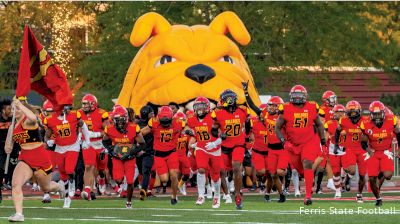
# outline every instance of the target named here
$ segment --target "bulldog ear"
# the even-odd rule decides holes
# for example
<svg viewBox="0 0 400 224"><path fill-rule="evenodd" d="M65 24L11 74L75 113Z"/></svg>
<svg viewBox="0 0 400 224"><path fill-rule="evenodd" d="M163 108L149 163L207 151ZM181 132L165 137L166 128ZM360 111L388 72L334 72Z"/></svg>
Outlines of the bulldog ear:
<svg viewBox="0 0 400 224"><path fill-rule="evenodd" d="M238 16L233 12L229 11L226 11L216 16L209 26L213 31L217 33L224 34L230 33L235 40L243 46L247 45L251 40L250 34L248 32L245 26Z"/></svg>
<svg viewBox="0 0 400 224"><path fill-rule="evenodd" d="M157 13L153 12L150 12L145 14L138 18L134 25L133 29L131 33L130 40L131 44L136 47L139 47L147 41L150 37L167 31L171 29L171 25L170 24L164 17Z"/></svg>

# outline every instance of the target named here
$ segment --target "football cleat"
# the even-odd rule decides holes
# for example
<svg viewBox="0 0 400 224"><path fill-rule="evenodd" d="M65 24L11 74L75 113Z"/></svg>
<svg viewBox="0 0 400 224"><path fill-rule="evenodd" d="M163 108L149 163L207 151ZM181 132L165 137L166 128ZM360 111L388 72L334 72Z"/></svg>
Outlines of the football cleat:
<svg viewBox="0 0 400 224"><path fill-rule="evenodd" d="M139 193L140 197L139 195L139 199L143 201L143 199L144 201L147 196L147 194L145 190L143 189L141 189Z"/></svg>
<svg viewBox="0 0 400 224"><path fill-rule="evenodd" d="M147 197L156 197L152 192L151 190L148 190L146 194L147 194Z"/></svg>
<svg viewBox="0 0 400 224"><path fill-rule="evenodd" d="M280 203L284 203L286 201L286 197L285 194L280 194L280 199L276 202Z"/></svg>
<svg viewBox="0 0 400 224"><path fill-rule="evenodd" d="M240 196L236 196L235 199L236 209L240 210L244 207L243 206L242 200Z"/></svg>
<svg viewBox="0 0 400 224"><path fill-rule="evenodd" d="M205 198L200 196L199 196L195 204L197 205L201 205L204 204L205 200Z"/></svg>
<svg viewBox="0 0 400 224"><path fill-rule="evenodd" d="M67 196L66 198L65 196L63 208L70 208L71 202L71 198Z"/></svg>
<svg viewBox="0 0 400 224"><path fill-rule="evenodd" d="M329 179L327 184L327 188L332 190L335 191L336 191L336 188L334 184L333 180Z"/></svg>
<svg viewBox="0 0 400 224"><path fill-rule="evenodd" d="M167 186L163 186L162 189L162 193L165 194L166 194L167 190Z"/></svg>
<svg viewBox="0 0 400 224"><path fill-rule="evenodd" d="M90 192L91 201L92 200L96 200L97 198L96 199L96 194L94 192Z"/></svg>
<svg viewBox="0 0 400 224"><path fill-rule="evenodd" d="M265 202L270 202L271 201L270 196L269 194L265 194L264 197Z"/></svg>
<svg viewBox="0 0 400 224"><path fill-rule="evenodd" d="M379 207L382 206L382 199L380 198L376 200L375 206Z"/></svg>
<svg viewBox="0 0 400 224"><path fill-rule="evenodd" d="M132 209L132 203L130 202L126 202L125 207L125 208L130 209Z"/></svg>
<svg viewBox="0 0 400 224"><path fill-rule="evenodd" d="M9 217L8 220L10 222L24 222L24 215L17 213L15 213L15 214Z"/></svg>
<svg viewBox="0 0 400 224"><path fill-rule="evenodd" d="M304 205L308 206L311 205L312 205L312 199L310 198L305 198L304 201Z"/></svg>
<svg viewBox="0 0 400 224"><path fill-rule="evenodd" d="M287 188L284 188L282 191L282 193L286 196L290 195L290 193Z"/></svg>
<svg viewBox="0 0 400 224"><path fill-rule="evenodd" d="M220 199L219 198L215 198L213 199L212 208L214 208L215 209L220 207Z"/></svg>
<svg viewBox="0 0 400 224"><path fill-rule="evenodd" d="M363 203L363 198L362 194L357 194L356 199L357 203Z"/></svg>
<svg viewBox="0 0 400 224"><path fill-rule="evenodd" d="M91 199L90 193L91 195L91 193L89 188L85 188L81 193L81 197L85 200L86 200L90 201Z"/></svg>
<svg viewBox="0 0 400 224"><path fill-rule="evenodd" d="M42 203L51 203L51 198L49 194L47 193L45 193L43 197Z"/></svg>
<svg viewBox="0 0 400 224"><path fill-rule="evenodd" d="M40 188L37 183L35 183L32 185L32 189L30 190L35 191L39 191L40 189Z"/></svg>
<svg viewBox="0 0 400 224"><path fill-rule="evenodd" d="M171 205L176 205L178 202L176 198L174 199L171 198L171 203L170 201Z"/></svg>
<svg viewBox="0 0 400 224"><path fill-rule="evenodd" d="M106 191L106 187L105 178L99 178L98 183L99 187L99 191L101 194L102 196Z"/></svg>
<svg viewBox="0 0 400 224"><path fill-rule="evenodd" d="M225 200L225 204L231 204L233 202L231 196L228 194L227 193Z"/></svg>

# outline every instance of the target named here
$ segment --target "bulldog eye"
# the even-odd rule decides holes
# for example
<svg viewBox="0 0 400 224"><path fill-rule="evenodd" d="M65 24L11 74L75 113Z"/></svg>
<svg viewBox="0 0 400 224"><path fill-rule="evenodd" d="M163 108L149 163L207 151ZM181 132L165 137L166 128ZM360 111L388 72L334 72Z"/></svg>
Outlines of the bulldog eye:
<svg viewBox="0 0 400 224"><path fill-rule="evenodd" d="M231 64L235 64L233 59L229 56L225 56L221 58L220 61L222 61L227 62Z"/></svg>
<svg viewBox="0 0 400 224"><path fill-rule="evenodd" d="M163 56L156 62L155 67L160 67L158 66L162 65L169 63L177 61L176 60L176 59L168 55L165 55Z"/></svg>

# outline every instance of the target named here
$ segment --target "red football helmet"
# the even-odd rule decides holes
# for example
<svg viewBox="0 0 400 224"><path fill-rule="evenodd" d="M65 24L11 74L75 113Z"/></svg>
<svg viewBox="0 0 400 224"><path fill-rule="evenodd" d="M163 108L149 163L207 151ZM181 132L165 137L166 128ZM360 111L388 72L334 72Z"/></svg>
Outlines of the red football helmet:
<svg viewBox="0 0 400 224"><path fill-rule="evenodd" d="M82 99L82 109L84 112L88 112L93 111L97 108L98 104L97 99L94 95L90 94L86 94Z"/></svg>
<svg viewBox="0 0 400 224"><path fill-rule="evenodd" d="M338 120L345 115L346 109L342 104L336 104L333 108L332 110L334 114L333 117L336 120Z"/></svg>
<svg viewBox="0 0 400 224"><path fill-rule="evenodd" d="M123 132L125 132L127 123L128 123L128 112L125 107L119 105L117 106L115 105L112 112L112 118L115 125L118 131Z"/></svg>
<svg viewBox="0 0 400 224"><path fill-rule="evenodd" d="M385 111L386 107L385 106L382 102L378 101L374 101L370 104L369 108L371 119L376 125L382 124L384 119L385 119Z"/></svg>
<svg viewBox="0 0 400 224"><path fill-rule="evenodd" d="M332 91L328 90L323 93L322 98L324 104L330 107L334 107L337 103L337 98L336 94Z"/></svg>
<svg viewBox="0 0 400 224"><path fill-rule="evenodd" d="M174 115L172 109L168 106L162 106L159 110L157 116L158 119L160 123L163 127L168 127L170 126L172 122L173 116Z"/></svg>
<svg viewBox="0 0 400 224"><path fill-rule="evenodd" d="M284 103L284 102L281 97L277 96L272 96L268 101L267 105L268 105L267 107L268 113L272 115L277 113L280 105Z"/></svg>
<svg viewBox="0 0 400 224"><path fill-rule="evenodd" d="M290 100L291 103L296 104L305 104L308 96L307 91L305 87L301 85L296 85L292 87L289 94Z"/></svg>
<svg viewBox="0 0 400 224"><path fill-rule="evenodd" d="M187 110L186 113L187 118L188 117L195 114L193 110Z"/></svg>
<svg viewBox="0 0 400 224"><path fill-rule="evenodd" d="M362 110L361 106L359 102L354 100L350 100L346 105L346 113L349 118L357 118L361 116L361 110Z"/></svg>
<svg viewBox="0 0 400 224"><path fill-rule="evenodd" d="M48 100L46 100L43 104L43 108L42 106L43 111L49 112L53 112L54 111L54 107L52 103Z"/></svg>
<svg viewBox="0 0 400 224"><path fill-rule="evenodd" d="M52 103L48 100L46 100L43 104L42 111L43 109L43 114L46 116L48 116L50 112L51 113L54 112L54 107Z"/></svg>
<svg viewBox="0 0 400 224"><path fill-rule="evenodd" d="M204 118L210 111L210 102L207 98L203 97L197 97L194 102L193 105L194 113L200 118Z"/></svg>
<svg viewBox="0 0 400 224"><path fill-rule="evenodd" d="M174 115L174 119L179 119L185 121L187 120L187 115L186 117L185 113L179 111Z"/></svg>

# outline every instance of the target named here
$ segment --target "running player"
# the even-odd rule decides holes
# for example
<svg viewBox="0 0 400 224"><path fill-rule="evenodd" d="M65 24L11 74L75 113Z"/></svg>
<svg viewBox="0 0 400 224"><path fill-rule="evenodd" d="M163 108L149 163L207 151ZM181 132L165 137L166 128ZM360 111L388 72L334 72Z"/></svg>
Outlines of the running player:
<svg viewBox="0 0 400 224"><path fill-rule="evenodd" d="M86 94L82 99L82 108L78 111L81 115L81 119L85 122L89 130L90 135L91 145L88 149L83 151L83 157L85 165L84 179L84 183L85 187L81 195L84 199L91 201L91 192L95 182L97 171L100 177L98 182L99 186L99 190L101 194L104 194L106 189L105 180L105 172L107 168L107 163L108 159L107 155L103 152L105 149L102 143L102 138L104 134L104 129L108 122L108 112L98 107L97 99L94 95L90 94Z"/></svg>
<svg viewBox="0 0 400 224"><path fill-rule="evenodd" d="M318 114L319 107L317 103L311 101L307 101L308 96L307 91L302 85L295 85L290 91L289 95L291 101L280 106L279 111L279 116L276 122L275 132L278 138L284 146L285 149L291 145L299 152L301 161L304 169L304 173L306 188L306 195L304 201L304 205L311 205L312 201L311 196L314 177L313 164L315 160L321 152L321 146L326 144L324 133L324 126L319 117ZM284 130L287 136L285 137L282 130Z"/></svg>
<svg viewBox="0 0 400 224"><path fill-rule="evenodd" d="M385 116L385 105L379 101L375 101L370 104L369 108L371 119L370 121L361 121L361 130L363 131L362 142L362 148L367 151L366 162L369 180L372 192L376 198L376 206L382 206L382 201L380 193L380 187L383 183L383 181L380 182L378 187L378 178L379 173L383 173L383 179L390 180L394 171L394 165L393 160L394 156L392 150L392 140L395 134L399 145L400 135L400 131L397 125L397 118L393 115Z"/></svg>

